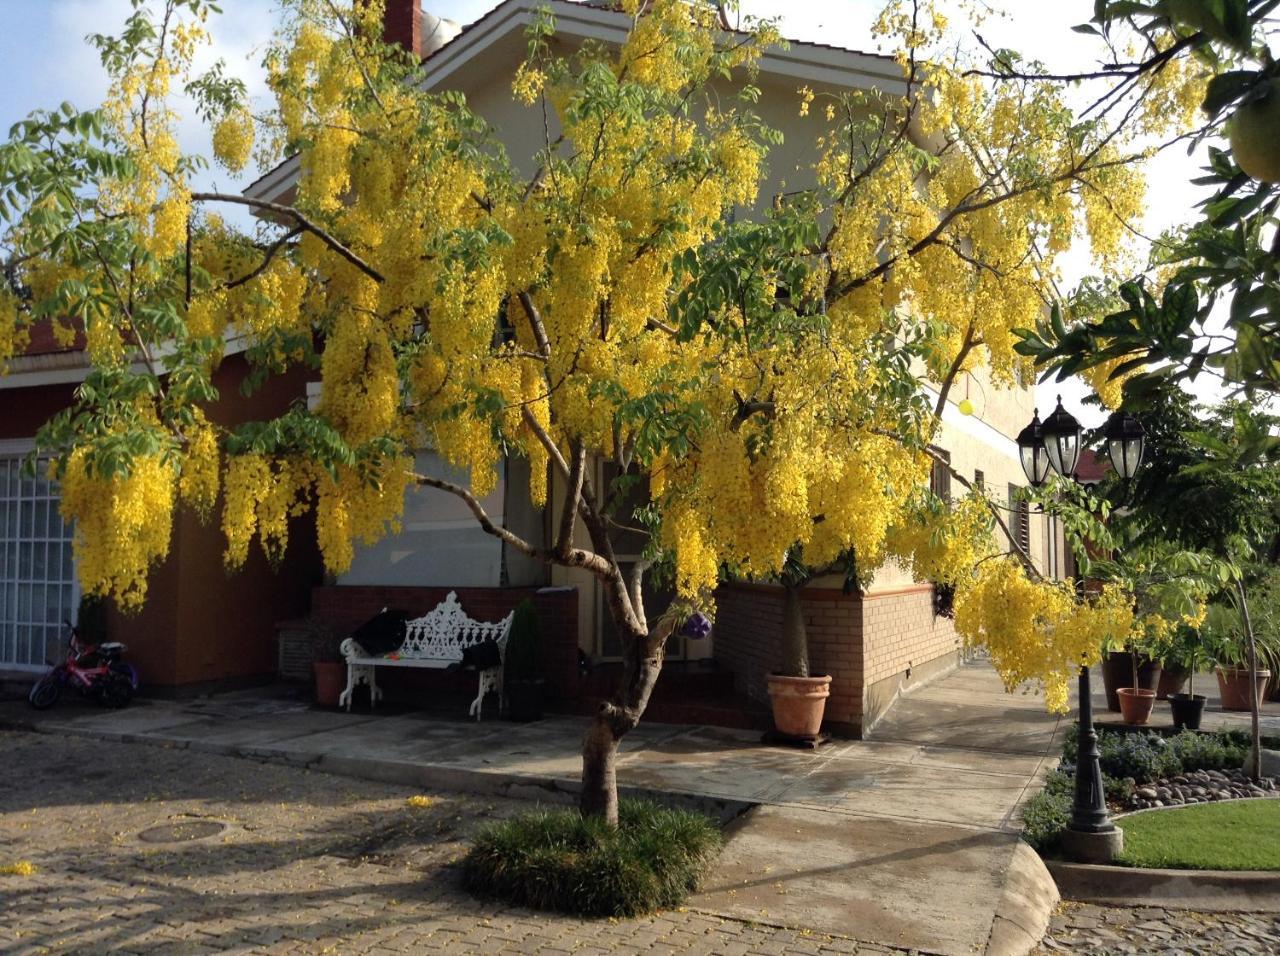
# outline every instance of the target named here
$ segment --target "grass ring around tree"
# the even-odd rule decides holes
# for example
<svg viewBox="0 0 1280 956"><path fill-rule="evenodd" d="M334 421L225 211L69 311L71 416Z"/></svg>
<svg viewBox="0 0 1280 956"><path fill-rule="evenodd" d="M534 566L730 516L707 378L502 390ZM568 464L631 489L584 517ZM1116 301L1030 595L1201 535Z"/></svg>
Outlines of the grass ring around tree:
<svg viewBox="0 0 1280 956"><path fill-rule="evenodd" d="M624 800L620 804L620 824L615 830L597 819L585 819L574 809L543 809L487 825L476 833L474 844L462 862L463 885L474 894L532 908L592 917L629 917L678 906L697 888L724 844L716 822L702 814L662 806L646 801Z"/></svg>

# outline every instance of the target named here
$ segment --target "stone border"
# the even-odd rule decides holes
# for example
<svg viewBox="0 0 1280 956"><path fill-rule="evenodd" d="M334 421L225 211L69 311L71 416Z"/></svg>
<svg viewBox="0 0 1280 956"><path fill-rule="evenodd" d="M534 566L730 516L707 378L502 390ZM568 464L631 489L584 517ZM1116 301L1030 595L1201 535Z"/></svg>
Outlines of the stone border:
<svg viewBox="0 0 1280 956"><path fill-rule="evenodd" d="M1148 905L1171 909L1182 909L1206 912L1228 912L1239 911L1280 913L1280 871L1233 871L1145 868L1073 863L1046 859L1045 864L1055 881L1063 899L1105 905Z"/></svg>

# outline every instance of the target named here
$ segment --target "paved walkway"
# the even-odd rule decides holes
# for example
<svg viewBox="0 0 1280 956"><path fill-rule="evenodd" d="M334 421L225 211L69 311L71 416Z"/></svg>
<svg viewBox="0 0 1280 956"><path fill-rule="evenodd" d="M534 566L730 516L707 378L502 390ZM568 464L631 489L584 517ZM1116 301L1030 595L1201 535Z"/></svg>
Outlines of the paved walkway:
<svg viewBox="0 0 1280 956"><path fill-rule="evenodd" d="M25 860L36 868L30 875L0 873L0 952L12 956L43 954L177 956L220 953L493 956L662 956L769 956L780 953L888 956L889 948L866 946L853 939L720 916L687 908L638 919L585 920L476 900L463 890L453 862L464 852L475 826L528 808L524 801L448 793L430 795L426 806L414 806L406 798L425 795L416 787L340 778L299 768L184 750L0 730L0 762L24 772L10 775L0 790L0 868Z"/></svg>
<svg viewBox="0 0 1280 956"><path fill-rule="evenodd" d="M1095 954L1136 954L1170 956L1272 956L1280 951L1280 915L1258 913L1206 913L1150 907L1117 908L1083 904L1064 903L1054 917L1049 932L1037 952L1043 954L1070 953Z"/></svg>
<svg viewBox="0 0 1280 956"><path fill-rule="evenodd" d="M728 818L754 804L756 808L733 823L733 836L705 892L690 905L708 914L937 953L1024 952L1043 930L1056 895L1039 859L1017 840L1016 811L1056 755L1059 724L1033 695L1006 695L989 667L971 664L899 700L870 742L834 742L816 753L763 747L754 733L703 727L645 724L626 739L619 764L619 783L632 791L670 794ZM143 701L119 713L65 703L45 714L33 714L20 703L0 705L0 721L45 732L176 746L213 754L258 758L365 779L422 787L542 799L571 800L580 770L581 718L551 718L531 725L453 720L417 713L386 716L316 711L301 703L241 693L188 702Z"/></svg>

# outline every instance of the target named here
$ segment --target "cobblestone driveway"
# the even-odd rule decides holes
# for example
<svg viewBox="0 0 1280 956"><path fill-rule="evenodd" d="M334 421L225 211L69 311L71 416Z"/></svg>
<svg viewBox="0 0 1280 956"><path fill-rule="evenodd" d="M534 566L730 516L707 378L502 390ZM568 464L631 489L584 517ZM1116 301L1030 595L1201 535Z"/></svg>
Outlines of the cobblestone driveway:
<svg viewBox="0 0 1280 956"><path fill-rule="evenodd" d="M1270 956L1280 952L1280 916L1265 914L1233 913L1202 913L1154 908L1118 908L1066 903L1060 908L1041 947L1040 953L1139 954L1182 954L1189 956L1259 954Z"/></svg>
<svg viewBox="0 0 1280 956"><path fill-rule="evenodd" d="M0 952L192 954L222 951L288 953L693 953L697 954L888 953L846 940L733 921L695 912L672 912L641 920L582 922L477 902L459 890L451 863L463 852L465 836L475 824L528 805L452 795L434 795L425 809L408 805L409 789L189 751L0 732L0 868L25 859L38 869L30 876L0 875ZM183 840L204 830L218 833Z"/></svg>

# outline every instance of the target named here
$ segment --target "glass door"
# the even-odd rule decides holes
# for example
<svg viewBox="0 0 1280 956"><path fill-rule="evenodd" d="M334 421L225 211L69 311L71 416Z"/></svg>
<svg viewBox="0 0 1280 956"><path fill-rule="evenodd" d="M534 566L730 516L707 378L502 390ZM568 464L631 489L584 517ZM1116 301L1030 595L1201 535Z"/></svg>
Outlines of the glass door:
<svg viewBox="0 0 1280 956"><path fill-rule="evenodd" d="M57 487L46 478L42 461L35 477L23 473L23 456L0 454L0 668L38 671L61 653L62 621L75 619L77 592L72 554L71 528L61 520Z"/></svg>

